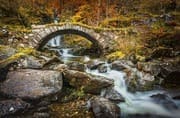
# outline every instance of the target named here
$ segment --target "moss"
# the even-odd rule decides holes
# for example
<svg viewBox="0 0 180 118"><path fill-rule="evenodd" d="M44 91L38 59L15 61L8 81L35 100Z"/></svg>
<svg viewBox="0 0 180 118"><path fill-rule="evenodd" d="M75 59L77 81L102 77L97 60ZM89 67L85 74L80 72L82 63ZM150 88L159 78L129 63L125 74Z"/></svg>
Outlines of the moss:
<svg viewBox="0 0 180 118"><path fill-rule="evenodd" d="M78 48L82 47L87 48L91 48L92 43L90 41L83 37L76 35L65 35L63 42L64 40L64 44L66 44L71 47L78 47Z"/></svg>
<svg viewBox="0 0 180 118"><path fill-rule="evenodd" d="M8 64L16 62L17 60L28 55L32 55L35 54L35 50L31 48L20 48L17 50L17 54L16 52L15 54L11 56L6 59L0 61L0 67L3 68L7 66Z"/></svg>
<svg viewBox="0 0 180 118"><path fill-rule="evenodd" d="M112 28L105 27L99 26L101 27L93 26L89 26L89 25L78 22L63 22L56 24L52 23L50 24L46 24L46 27L53 26L62 26L68 24L72 25L76 25L81 26L88 29L92 29L96 32L105 31L120 31L118 32L124 31L128 29L132 29L132 27L131 26L123 28L110 27Z"/></svg>
<svg viewBox="0 0 180 118"><path fill-rule="evenodd" d="M111 28L115 28L120 27L118 28L123 27L127 27L131 25L131 21L134 20L130 17L121 16L117 17L111 18L106 19L102 22L100 26L103 27Z"/></svg>
<svg viewBox="0 0 180 118"><path fill-rule="evenodd" d="M136 59L139 61L145 61L146 57L145 56L137 55L136 54Z"/></svg>
<svg viewBox="0 0 180 118"><path fill-rule="evenodd" d="M111 61L124 58L125 56L125 54L120 51L115 51L117 52L114 52L106 56L107 59Z"/></svg>

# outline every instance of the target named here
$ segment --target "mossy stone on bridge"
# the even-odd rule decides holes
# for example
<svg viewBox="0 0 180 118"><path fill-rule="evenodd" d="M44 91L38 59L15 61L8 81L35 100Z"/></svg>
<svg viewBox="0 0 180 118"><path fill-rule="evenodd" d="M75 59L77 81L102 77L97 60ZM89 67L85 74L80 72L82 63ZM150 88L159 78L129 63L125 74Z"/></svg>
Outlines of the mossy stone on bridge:
<svg viewBox="0 0 180 118"><path fill-rule="evenodd" d="M96 32L96 29L77 24L73 24L67 23L65 24L60 24L42 25L32 26L32 33L33 31L32 41L33 47L34 47L39 50L42 49L42 48L49 40L58 35L70 34L74 34L79 35L86 38L88 40L92 42L92 48L95 52L95 53L99 54L103 54L108 47L111 46L112 46L109 42L117 37L116 35L109 31L105 31Z"/></svg>

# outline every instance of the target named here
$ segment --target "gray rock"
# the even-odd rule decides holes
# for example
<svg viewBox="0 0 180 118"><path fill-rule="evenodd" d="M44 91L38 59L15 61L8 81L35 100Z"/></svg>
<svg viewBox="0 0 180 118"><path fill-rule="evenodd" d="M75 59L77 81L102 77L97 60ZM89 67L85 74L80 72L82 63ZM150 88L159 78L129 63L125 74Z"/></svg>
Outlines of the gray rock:
<svg viewBox="0 0 180 118"><path fill-rule="evenodd" d="M125 60L120 60L112 62L112 69L119 71L121 71L128 68L134 68L135 66L131 61Z"/></svg>
<svg viewBox="0 0 180 118"><path fill-rule="evenodd" d="M105 73L109 70L108 69L107 65L103 64L98 67L98 71L101 73Z"/></svg>
<svg viewBox="0 0 180 118"><path fill-rule="evenodd" d="M171 84L172 85L174 85L179 86L180 84L180 67L178 65L174 66L170 64L166 64L168 65L163 65L161 66L161 70L159 76L163 78L164 79L163 84L163 85L167 86Z"/></svg>
<svg viewBox="0 0 180 118"><path fill-rule="evenodd" d="M100 65L105 64L105 62L97 60L93 60L88 62L87 63L87 67L92 70L97 69Z"/></svg>
<svg viewBox="0 0 180 118"><path fill-rule="evenodd" d="M125 77L128 88L129 91L134 92L138 90L139 91L152 90L155 84L159 84L161 80L160 79L156 80L154 76L149 73L145 73L145 72L137 70L136 68L131 68L133 69L126 70L126 77Z"/></svg>
<svg viewBox="0 0 180 118"><path fill-rule="evenodd" d="M168 94L174 99L180 100L180 89L174 88L175 89L168 90Z"/></svg>
<svg viewBox="0 0 180 118"><path fill-rule="evenodd" d="M73 70L82 71L82 72L85 71L85 65L83 63L77 62L72 62L67 64L69 68L69 69Z"/></svg>
<svg viewBox="0 0 180 118"><path fill-rule="evenodd" d="M60 64L53 66L53 68L51 69L56 70L62 72L68 69L69 69L67 65L65 64Z"/></svg>
<svg viewBox="0 0 180 118"><path fill-rule="evenodd" d="M93 98L89 101L88 101L90 109L92 109L93 113L95 117L96 118L120 118L120 113L121 115L120 110L120 108L114 103L113 103L107 99L100 97L95 97Z"/></svg>
<svg viewBox="0 0 180 118"><path fill-rule="evenodd" d="M29 56L24 59L22 59L21 63L21 67L24 68L38 69L42 68L43 66L42 61L45 61L41 59L41 60L33 56Z"/></svg>
<svg viewBox="0 0 180 118"><path fill-rule="evenodd" d="M63 82L62 81L62 76L61 72L45 70L41 70L23 69L18 69L20 70L13 71L8 73L7 78L1 85L0 88L0 92L1 92L6 95L12 97L16 97L24 99L39 99L43 97L49 96L53 94L55 94L61 91Z"/></svg>
<svg viewBox="0 0 180 118"><path fill-rule="evenodd" d="M100 76L91 75L87 73L71 70L67 70L64 72L64 76L65 80L66 81L72 86L79 89L83 87L83 90L88 93L99 94L103 88L105 88L113 85L113 80L108 79L104 77Z"/></svg>
<svg viewBox="0 0 180 118"><path fill-rule="evenodd" d="M13 114L19 112L21 112L29 108L30 106L31 105L25 102L20 99L15 99L17 100L8 100L0 101L0 117L1 117Z"/></svg>
<svg viewBox="0 0 180 118"><path fill-rule="evenodd" d="M110 101L117 102L117 103L120 102L124 102L125 100L121 94L115 90L113 89L115 88L108 88L104 90L103 90L101 94L101 96L110 100Z"/></svg>
<svg viewBox="0 0 180 118"><path fill-rule="evenodd" d="M21 59L19 63L20 63L21 67L21 68L34 69L40 69L44 68L47 69L51 69L54 67L51 67L57 64L62 63L60 59L59 58L55 56L56 57L50 57L42 56L42 55L37 57L31 56L27 56L23 59Z"/></svg>
<svg viewBox="0 0 180 118"><path fill-rule="evenodd" d="M163 105L165 108L170 110L174 109L178 109L178 108L175 103L174 103L172 98L169 96L165 94L154 94L156 95L152 95L151 97L153 100L154 101L159 104Z"/></svg>
<svg viewBox="0 0 180 118"><path fill-rule="evenodd" d="M121 71L125 69L125 67L120 63L122 62L116 61L112 63L112 69L114 70Z"/></svg>
<svg viewBox="0 0 180 118"><path fill-rule="evenodd" d="M157 63L153 62L138 62L137 65L137 69L147 73L149 73L155 76L159 74L161 69L160 67L160 63L159 65L157 61Z"/></svg>

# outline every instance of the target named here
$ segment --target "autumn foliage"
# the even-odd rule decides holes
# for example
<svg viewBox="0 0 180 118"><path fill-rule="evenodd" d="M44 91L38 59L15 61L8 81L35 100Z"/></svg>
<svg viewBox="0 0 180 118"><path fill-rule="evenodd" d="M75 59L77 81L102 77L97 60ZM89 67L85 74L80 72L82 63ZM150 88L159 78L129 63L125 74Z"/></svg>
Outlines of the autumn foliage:
<svg viewBox="0 0 180 118"><path fill-rule="evenodd" d="M95 26L103 26L106 21L112 21L112 19L117 19L123 17L123 18L127 16L129 17L133 12L139 13L144 12L154 12L158 13L167 12L173 10L177 7L177 1L175 0L0 0L0 17L7 17L16 19L21 25L28 26L32 24L39 24L50 23L54 21L54 20L58 20L60 22L65 22L69 21L74 22L79 22L90 25ZM117 25L113 23L114 27L118 26ZM10 23L12 22L7 22Z"/></svg>

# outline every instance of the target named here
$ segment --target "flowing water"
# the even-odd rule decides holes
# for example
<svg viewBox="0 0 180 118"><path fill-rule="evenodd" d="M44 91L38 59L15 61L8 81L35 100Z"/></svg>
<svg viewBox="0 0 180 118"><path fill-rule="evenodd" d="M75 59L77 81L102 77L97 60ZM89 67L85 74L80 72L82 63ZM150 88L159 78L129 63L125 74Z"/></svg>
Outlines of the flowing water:
<svg viewBox="0 0 180 118"><path fill-rule="evenodd" d="M97 70L90 70L88 67L86 70L87 73L90 73L96 75L103 76L107 78L115 80L114 81L114 89L120 93L125 99L125 102L120 103L117 105L121 108L122 116L122 117L127 118L129 114L148 114L160 116L172 117L176 118L180 117L180 115L178 111L168 110L164 107L161 105L154 102L150 96L155 95L159 93L164 93L164 91L160 90L154 91L140 92L132 93L128 92L127 87L125 81L126 73L122 71L118 71L114 70L111 69L111 64L108 64L106 61L105 64L107 67L107 72L103 73L101 73ZM72 54L71 53L72 48L55 48L55 50L58 50L60 57L65 63L71 61L80 61L85 63L89 61L90 60L89 56L76 56ZM53 41L57 39L53 39L47 44L53 47L61 47L61 43L57 41ZM135 67L134 69L133 67L133 71L136 71ZM179 104L179 101L176 101L177 104ZM126 67L129 68L131 67Z"/></svg>

